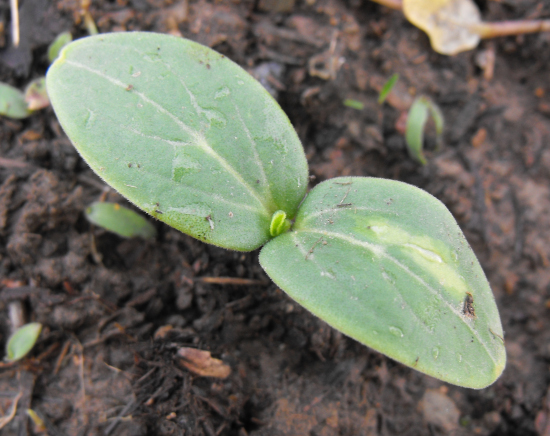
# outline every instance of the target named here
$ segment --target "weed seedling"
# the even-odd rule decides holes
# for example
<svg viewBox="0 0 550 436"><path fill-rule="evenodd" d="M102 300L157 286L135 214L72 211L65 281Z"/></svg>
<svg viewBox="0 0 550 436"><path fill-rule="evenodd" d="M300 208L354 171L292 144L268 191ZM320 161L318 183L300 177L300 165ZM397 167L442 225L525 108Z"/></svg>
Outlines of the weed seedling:
<svg viewBox="0 0 550 436"><path fill-rule="evenodd" d="M442 113L438 106L425 96L421 96L415 99L408 113L405 135L406 142L410 156L423 165L427 164L423 152L424 132L426 124L431 116L434 123L436 134L436 144L438 148L441 146L442 137L444 126L444 118Z"/></svg>
<svg viewBox="0 0 550 436"><path fill-rule="evenodd" d="M11 337L8 340L6 347L6 361L16 361L21 359L31 351L37 341L42 329L42 325L39 323L30 323L24 325L15 331Z"/></svg>
<svg viewBox="0 0 550 436"><path fill-rule="evenodd" d="M379 94L378 103L382 105L385 101L387 97L398 81L399 79L399 75L398 73L394 73L385 83L382 88Z"/></svg>
<svg viewBox="0 0 550 436"><path fill-rule="evenodd" d="M423 153L424 131L427 123L431 117L435 125L437 149L441 147L442 138L444 126L444 117L439 107L427 97L421 95L414 100L406 115L405 139L410 156L423 165L427 164ZM382 104L386 99L396 84L399 79L399 74L395 72L386 82L381 89L379 96L378 103Z"/></svg>
<svg viewBox="0 0 550 436"><path fill-rule="evenodd" d="M45 77L39 77L28 84L23 92L5 83L0 83L0 114L9 118L16 119L21 119L29 117L36 111L44 108L50 105L45 83ZM61 49L72 40L71 33L61 33L48 48L48 57L51 63L58 55Z"/></svg>
<svg viewBox="0 0 550 436"><path fill-rule="evenodd" d="M500 318L489 284L474 254L453 217L443 204L423 190L397 181L362 177L342 177L321 182L307 194L308 169L303 147L284 112L266 90L240 67L215 51L191 41L165 35L138 32L99 35L78 40L65 47L47 74L47 91L62 126L84 159L100 177L148 214L200 240L228 249L249 251L261 248L260 263L274 282L300 304L341 332L411 367L451 383L478 389L493 383L504 369L506 359ZM466 299L472 310L464 311Z"/></svg>
<svg viewBox="0 0 550 436"><path fill-rule="evenodd" d="M137 213L116 203L99 202L95 202L86 208L85 215L88 220L92 223L125 238L140 237L146 239L156 237L156 230L147 220Z"/></svg>
<svg viewBox="0 0 550 436"><path fill-rule="evenodd" d="M0 115L2 115L14 119L22 119L29 116L33 113L28 107L26 102L24 93L17 89L5 83L0 83Z"/></svg>
<svg viewBox="0 0 550 436"><path fill-rule="evenodd" d="M72 40L72 34L69 32L64 32L59 34L51 44L48 48L48 59L50 63L54 62L57 57L58 57L60 52L65 45L69 44Z"/></svg>

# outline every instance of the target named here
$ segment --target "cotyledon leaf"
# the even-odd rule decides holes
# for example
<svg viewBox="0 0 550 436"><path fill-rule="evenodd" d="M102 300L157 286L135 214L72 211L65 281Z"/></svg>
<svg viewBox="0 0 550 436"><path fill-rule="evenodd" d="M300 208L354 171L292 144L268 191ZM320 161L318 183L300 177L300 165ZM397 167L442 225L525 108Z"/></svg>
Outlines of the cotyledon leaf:
<svg viewBox="0 0 550 436"><path fill-rule="evenodd" d="M120 205L118 203L94 202L87 207L85 211L86 218L92 223L125 238L139 237L146 238L154 238L156 235L156 228L142 216L136 212Z"/></svg>
<svg viewBox="0 0 550 436"><path fill-rule="evenodd" d="M473 388L483 388L496 380L504 369L506 359L501 322L491 290L479 263L456 222L444 205L429 194L415 187L395 181L371 178L338 178L323 182L311 191L301 207L292 230L268 242L261 251L260 262L271 278L296 301L340 331L406 365L453 384Z"/></svg>
<svg viewBox="0 0 550 436"><path fill-rule="evenodd" d="M283 210L290 220L294 217L307 187L308 169L302 146L286 115L263 87L239 66L213 50L191 41L166 35L136 32L99 35L78 40L65 47L47 74L47 87L51 102L63 128L82 156L98 175L141 209L172 226L199 239L222 247L245 251L257 248L270 239L270 223L273 212Z"/></svg>

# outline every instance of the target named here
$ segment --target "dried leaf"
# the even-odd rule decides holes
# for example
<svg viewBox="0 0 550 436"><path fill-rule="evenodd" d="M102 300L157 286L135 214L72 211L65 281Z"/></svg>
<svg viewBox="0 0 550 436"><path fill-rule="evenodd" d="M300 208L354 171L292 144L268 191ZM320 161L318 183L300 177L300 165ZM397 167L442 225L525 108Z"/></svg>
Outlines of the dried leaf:
<svg viewBox="0 0 550 436"><path fill-rule="evenodd" d="M184 347L179 349L177 354L181 358L180 361L184 367L196 375L204 377L212 377L225 379L231 373L231 368L220 360L212 357L210 352L191 348Z"/></svg>
<svg viewBox="0 0 550 436"><path fill-rule="evenodd" d="M428 34L433 49L440 54L452 55L475 48L481 39L477 29L481 22L481 14L473 0L403 0L403 11L406 17L410 22L424 31Z"/></svg>
<svg viewBox="0 0 550 436"><path fill-rule="evenodd" d="M27 104L29 110L33 111L45 108L49 106L50 104L49 98L46 89L45 81L45 77L41 77L34 80L28 84L25 90L25 101Z"/></svg>

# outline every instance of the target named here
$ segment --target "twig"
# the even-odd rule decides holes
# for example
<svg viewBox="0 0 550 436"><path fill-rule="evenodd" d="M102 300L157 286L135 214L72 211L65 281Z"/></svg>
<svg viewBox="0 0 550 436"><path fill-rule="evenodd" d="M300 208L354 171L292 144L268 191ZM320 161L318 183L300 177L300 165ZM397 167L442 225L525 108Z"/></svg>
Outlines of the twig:
<svg viewBox="0 0 550 436"><path fill-rule="evenodd" d="M10 325L10 329L12 334L14 333L25 324L25 316L23 304L20 300L15 300L8 303L8 310Z"/></svg>
<svg viewBox="0 0 550 436"><path fill-rule="evenodd" d="M545 32L550 31L550 20L518 20L516 21L487 22L483 22L475 26L473 26L471 30L480 35L482 39L494 38L497 37L532 33Z"/></svg>
<svg viewBox="0 0 550 436"><path fill-rule="evenodd" d="M4 158L0 157L0 167L9 168L27 168L31 166L31 165L25 162L20 161L12 159Z"/></svg>
<svg viewBox="0 0 550 436"><path fill-rule="evenodd" d="M21 390L14 399L11 408L10 412L6 415L0 418L0 429L1 429L7 425L15 417L17 410L17 406L19 401L23 394Z"/></svg>
<svg viewBox="0 0 550 436"><path fill-rule="evenodd" d="M12 23L12 39L14 47L18 47L20 40L19 16L18 4L18 0L10 0L11 17Z"/></svg>
<svg viewBox="0 0 550 436"><path fill-rule="evenodd" d="M38 355L36 358L37 361L40 362L46 358L56 350L59 346L59 342L54 342L56 343L51 344L48 348Z"/></svg>
<svg viewBox="0 0 550 436"><path fill-rule="evenodd" d="M57 375L61 367L63 361L68 352L71 342L70 340L67 340L64 345L57 359L54 371L54 375Z"/></svg>
<svg viewBox="0 0 550 436"><path fill-rule="evenodd" d="M130 414L133 409L137 406L135 399L131 399L131 401L123 408L119 414L110 424L105 430L104 433L105 436L109 436L111 433L116 427L125 415Z"/></svg>
<svg viewBox="0 0 550 436"><path fill-rule="evenodd" d="M80 405L79 409L85 410L86 398L85 376L84 363L84 348L79 340L76 336L72 335L73 339L75 346L78 351L73 358L74 363L78 365L80 382L81 384L81 392ZM87 421L87 415L83 421Z"/></svg>
<svg viewBox="0 0 550 436"><path fill-rule="evenodd" d="M192 280L200 282L213 284L228 285L265 285L269 283L261 280L227 277L197 277Z"/></svg>

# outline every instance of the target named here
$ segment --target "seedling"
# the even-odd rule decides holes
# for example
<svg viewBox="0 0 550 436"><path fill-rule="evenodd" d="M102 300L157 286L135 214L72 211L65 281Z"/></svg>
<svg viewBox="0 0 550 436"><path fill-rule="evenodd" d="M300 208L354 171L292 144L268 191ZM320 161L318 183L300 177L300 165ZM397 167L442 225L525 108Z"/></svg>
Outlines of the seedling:
<svg viewBox="0 0 550 436"><path fill-rule="evenodd" d="M378 102L379 104L383 104L389 94L399 79L399 75L398 73L394 73L386 82L383 86L381 90L379 95Z"/></svg>
<svg viewBox="0 0 550 436"><path fill-rule="evenodd" d="M430 116L434 122L436 134L436 144L440 148L444 124L444 118L442 113L438 106L426 97L420 95L413 103L408 113L405 137L408 149L411 156L420 163L424 165L427 163L423 153L424 131L427 122Z"/></svg>
<svg viewBox="0 0 550 436"><path fill-rule="evenodd" d="M48 59L51 64L58 56L61 50L65 45L69 44L72 40L72 36L70 32L64 32L59 34L51 44L48 48Z"/></svg>
<svg viewBox="0 0 550 436"><path fill-rule="evenodd" d="M25 101L25 95L17 89L5 83L0 83L0 114L14 119L22 119L27 117L33 112L29 110Z"/></svg>
<svg viewBox="0 0 550 436"><path fill-rule="evenodd" d="M550 20L525 20L494 22L482 22L481 14L478 7L473 0L372 0L375 2L393 9L402 9L407 19L413 24L427 33L433 49L440 54L452 55L475 48L479 43L481 39L485 39L506 36L550 31Z"/></svg>
<svg viewBox="0 0 550 436"><path fill-rule="evenodd" d="M13 87L7 84L0 82L0 115L15 119L21 119L29 117L37 110L42 109L50 105L45 83L45 77L40 77L30 82L26 87L24 93ZM72 37L70 33L66 32L59 35L48 48L48 57L51 63L57 56L62 47L71 41Z"/></svg>
<svg viewBox="0 0 550 436"><path fill-rule="evenodd" d="M8 340L6 348L6 361L16 361L21 359L28 354L35 344L41 332L42 326L40 323L29 323L19 328Z"/></svg>
<svg viewBox="0 0 550 436"><path fill-rule="evenodd" d="M413 159L424 165L427 163L423 153L424 131L430 116L435 125L436 137L436 143L438 148L441 146L444 123L444 118L442 113L438 106L427 97L423 96L419 96L413 102L406 116L405 138L409 153ZM378 102L382 104L396 84L399 78L398 73L394 73L386 82L381 89ZM405 115L404 112L400 115Z"/></svg>
<svg viewBox="0 0 550 436"><path fill-rule="evenodd" d="M48 107L50 103L46 90L45 77L41 77L30 82L27 86L25 90L25 101L27 105L28 110L34 111Z"/></svg>
<svg viewBox="0 0 550 436"><path fill-rule="evenodd" d="M123 207L116 203L96 202L88 206L85 212L85 216L90 222L125 238L140 237L147 239L156 237L156 230L147 220L133 210Z"/></svg>
<svg viewBox="0 0 550 436"><path fill-rule="evenodd" d="M235 63L212 50L191 41L165 35L138 32L97 35L68 44L47 74L47 88L55 111L67 135L93 170L125 197L152 216L200 240L228 249L247 251L261 248L260 263L273 281L299 303L338 330L404 364L451 383L480 389L496 381L506 364L502 328L494 298L483 271L454 218L441 202L422 190L397 181L359 177L336 178L319 184L307 194L308 170L304 150L286 115L265 89ZM463 308L468 297L475 316Z"/></svg>
<svg viewBox="0 0 550 436"><path fill-rule="evenodd" d="M364 104L361 102L357 100L348 98L343 101L343 105L350 108L361 111L362 110L364 109Z"/></svg>

